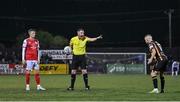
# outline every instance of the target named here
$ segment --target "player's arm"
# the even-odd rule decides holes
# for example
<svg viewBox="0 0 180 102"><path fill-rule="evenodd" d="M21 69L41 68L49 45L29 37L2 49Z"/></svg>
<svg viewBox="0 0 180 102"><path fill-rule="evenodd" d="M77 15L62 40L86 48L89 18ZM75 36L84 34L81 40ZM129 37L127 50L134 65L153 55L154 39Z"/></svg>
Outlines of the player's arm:
<svg viewBox="0 0 180 102"><path fill-rule="evenodd" d="M102 39L103 38L101 34L100 36L93 38L86 37L88 38L88 41L92 42L98 40L98 39Z"/></svg>
<svg viewBox="0 0 180 102"><path fill-rule="evenodd" d="M40 55L41 57L39 49L40 48L39 41L38 43L38 49L37 47L38 55L38 65L40 62Z"/></svg>
<svg viewBox="0 0 180 102"><path fill-rule="evenodd" d="M25 52L27 44L27 41L25 40L23 41L22 50L22 64L25 64Z"/></svg>
<svg viewBox="0 0 180 102"><path fill-rule="evenodd" d="M151 56L148 60L148 64L150 64L155 56L156 52L154 48L152 48L151 51Z"/></svg>

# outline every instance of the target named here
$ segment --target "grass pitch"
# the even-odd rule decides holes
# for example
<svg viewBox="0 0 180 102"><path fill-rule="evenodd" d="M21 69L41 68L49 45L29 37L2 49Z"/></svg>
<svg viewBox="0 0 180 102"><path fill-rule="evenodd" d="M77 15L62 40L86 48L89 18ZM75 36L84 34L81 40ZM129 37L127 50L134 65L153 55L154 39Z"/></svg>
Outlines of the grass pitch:
<svg viewBox="0 0 180 102"><path fill-rule="evenodd" d="M67 91L66 89L69 85L70 80L70 76L68 75L41 75L41 85L47 89L46 91L38 91L37 92L35 83L34 78L35 77L31 76L31 85L30 83L31 90L28 92L25 91L25 79L23 75L1 75L0 78L0 101L180 101L180 77L174 77L166 75L165 77L166 79L166 86L165 93L163 94L149 94L148 91L152 90L152 83L151 79L149 75L126 75L98 74L93 74L89 75L89 83L91 87L91 91L85 91L84 88L83 80L81 75L78 75L77 78L74 91Z"/></svg>

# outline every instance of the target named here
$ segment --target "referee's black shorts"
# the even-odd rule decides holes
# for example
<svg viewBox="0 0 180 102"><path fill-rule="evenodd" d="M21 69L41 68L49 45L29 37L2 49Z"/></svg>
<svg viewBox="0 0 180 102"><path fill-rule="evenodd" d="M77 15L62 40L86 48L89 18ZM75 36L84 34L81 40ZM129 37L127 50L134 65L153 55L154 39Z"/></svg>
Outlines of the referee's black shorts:
<svg viewBox="0 0 180 102"><path fill-rule="evenodd" d="M86 59L85 55L73 55L72 65L72 69L78 69L80 67L82 69L86 69Z"/></svg>

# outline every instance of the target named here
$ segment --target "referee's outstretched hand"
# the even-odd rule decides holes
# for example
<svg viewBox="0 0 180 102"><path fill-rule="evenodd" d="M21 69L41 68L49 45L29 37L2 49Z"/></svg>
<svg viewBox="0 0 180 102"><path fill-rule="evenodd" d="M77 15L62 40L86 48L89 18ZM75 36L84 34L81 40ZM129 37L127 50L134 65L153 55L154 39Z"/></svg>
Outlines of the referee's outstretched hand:
<svg viewBox="0 0 180 102"><path fill-rule="evenodd" d="M96 38L98 39L103 39L103 36L101 35Z"/></svg>

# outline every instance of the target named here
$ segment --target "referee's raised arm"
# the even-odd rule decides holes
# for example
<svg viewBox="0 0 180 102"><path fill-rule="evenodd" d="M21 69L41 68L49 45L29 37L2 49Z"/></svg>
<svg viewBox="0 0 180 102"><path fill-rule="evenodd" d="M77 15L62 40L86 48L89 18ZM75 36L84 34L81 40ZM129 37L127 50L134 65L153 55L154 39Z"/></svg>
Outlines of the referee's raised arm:
<svg viewBox="0 0 180 102"><path fill-rule="evenodd" d="M98 40L98 39L102 39L103 37L101 34L100 36L93 38L86 37L88 38L88 41L92 42Z"/></svg>

